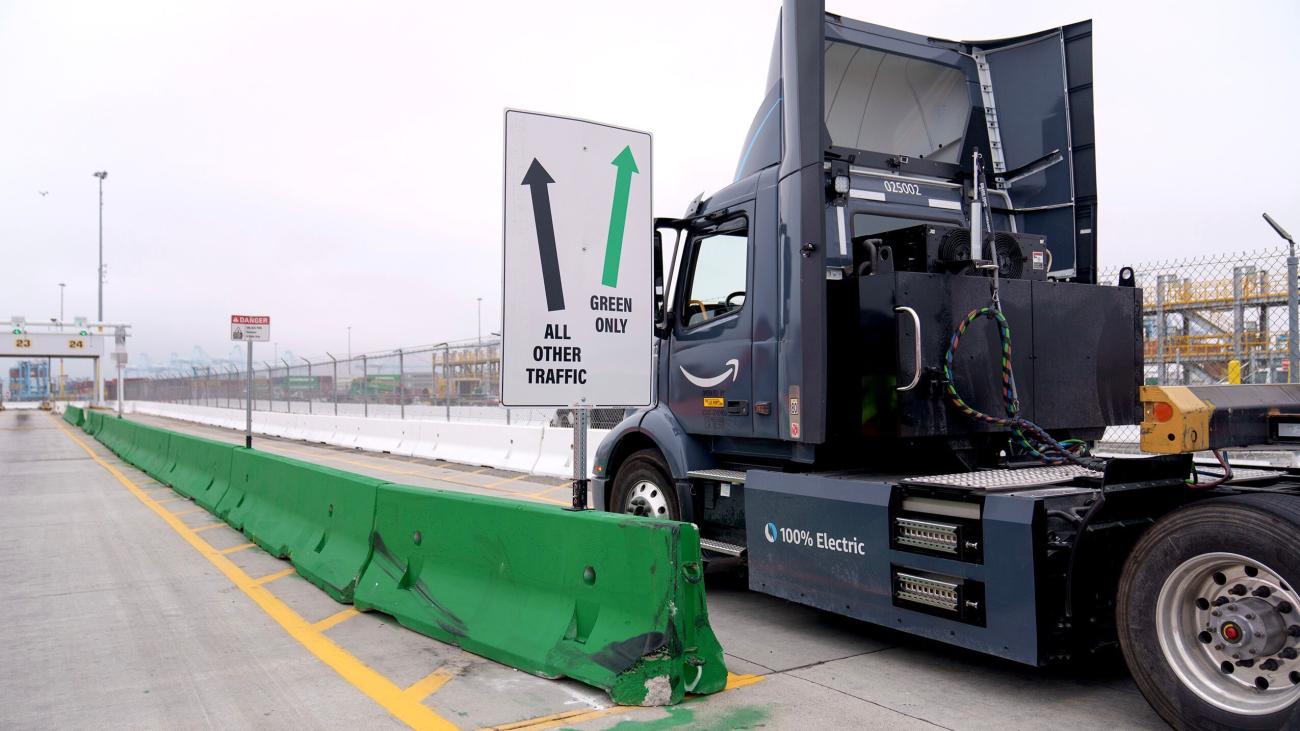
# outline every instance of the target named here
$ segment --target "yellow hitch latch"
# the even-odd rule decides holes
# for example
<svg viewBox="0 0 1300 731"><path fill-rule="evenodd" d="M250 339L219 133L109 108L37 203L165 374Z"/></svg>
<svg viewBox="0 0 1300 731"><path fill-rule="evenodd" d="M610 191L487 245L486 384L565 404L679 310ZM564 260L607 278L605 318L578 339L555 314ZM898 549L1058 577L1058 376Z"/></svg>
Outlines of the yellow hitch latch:
<svg viewBox="0 0 1300 731"><path fill-rule="evenodd" d="M1188 453L1210 449L1210 417L1214 410L1213 404L1198 397L1187 386L1143 386L1140 390L1143 412L1140 446L1143 452L1167 454Z"/></svg>

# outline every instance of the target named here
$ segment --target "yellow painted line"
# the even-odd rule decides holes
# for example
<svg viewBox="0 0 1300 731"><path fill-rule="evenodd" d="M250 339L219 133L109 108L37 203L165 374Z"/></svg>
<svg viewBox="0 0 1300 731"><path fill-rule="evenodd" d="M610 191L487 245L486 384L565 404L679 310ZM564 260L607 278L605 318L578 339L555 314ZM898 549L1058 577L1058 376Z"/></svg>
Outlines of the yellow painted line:
<svg viewBox="0 0 1300 731"><path fill-rule="evenodd" d="M456 676L456 670L444 665L410 686L405 690L405 694L417 702L422 701Z"/></svg>
<svg viewBox="0 0 1300 731"><path fill-rule="evenodd" d="M633 710L640 707L624 706L612 706L607 708L581 711L570 711L508 724L483 728L482 731L540 731L596 719Z"/></svg>
<svg viewBox="0 0 1300 731"><path fill-rule="evenodd" d="M354 687L374 701L392 715L412 728L454 731L456 726L419 702L414 701L390 680L365 664L321 633L269 590L250 577L229 559L210 546L190 528L154 500L113 465L103 460L80 438L68 428L60 426L71 439L214 566L300 644Z"/></svg>
<svg viewBox="0 0 1300 731"><path fill-rule="evenodd" d="M312 625L313 629L319 632L324 632L333 627L353 617L357 616L361 613L352 606L317 622Z"/></svg>
<svg viewBox="0 0 1300 731"><path fill-rule="evenodd" d="M513 482L532 476L526 473L513 477L500 480L496 482L486 484L484 487L493 488L503 484Z"/></svg>
<svg viewBox="0 0 1300 731"><path fill-rule="evenodd" d="M479 731L541 731L564 725L583 722L633 710L640 708L633 706L613 706L601 709L568 711L485 728ZM727 683L722 692L730 691L760 682L765 679L763 675L741 674L729 673ZM685 702L692 702L709 696L688 696Z"/></svg>
<svg viewBox="0 0 1300 731"><path fill-rule="evenodd" d="M223 555L229 555L252 547L256 544L250 542L230 547L225 549L222 549L218 552Z"/></svg>
<svg viewBox="0 0 1300 731"><path fill-rule="evenodd" d="M227 525L223 522L214 523L194 528L191 528L192 532L197 533L208 530L218 527Z"/></svg>
<svg viewBox="0 0 1300 731"><path fill-rule="evenodd" d="M480 731L515 731L519 729L534 727L540 724L552 721L566 720L592 712L592 708L566 711L521 721L481 728Z"/></svg>
<svg viewBox="0 0 1300 731"><path fill-rule="evenodd" d="M751 674L740 674L728 673L728 681L723 690L727 691L755 684L764 680L766 676Z"/></svg>
<svg viewBox="0 0 1300 731"><path fill-rule="evenodd" d="M253 580L254 584L259 586L264 585L285 577L291 574L295 573L295 569L291 567Z"/></svg>

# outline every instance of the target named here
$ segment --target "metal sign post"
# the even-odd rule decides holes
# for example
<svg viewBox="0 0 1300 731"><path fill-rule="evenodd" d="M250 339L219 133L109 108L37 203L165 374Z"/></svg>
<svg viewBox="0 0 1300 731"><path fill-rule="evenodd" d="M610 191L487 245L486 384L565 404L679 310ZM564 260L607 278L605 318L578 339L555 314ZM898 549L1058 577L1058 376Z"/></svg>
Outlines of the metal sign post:
<svg viewBox="0 0 1300 731"><path fill-rule="evenodd" d="M589 479L587 473L587 443L590 409L586 407L579 407L574 410L575 419L573 439L573 471L572 500L570 510L578 511L587 509Z"/></svg>
<svg viewBox="0 0 1300 731"><path fill-rule="evenodd" d="M116 365L117 375L116 390L117 414L120 419L123 415L124 387L124 370L128 357L126 349L126 329L122 327L117 327L114 334L115 348L113 356Z"/></svg>
<svg viewBox="0 0 1300 731"><path fill-rule="evenodd" d="M253 394L253 343L256 341L269 342L270 317L264 316L231 315L231 341L245 341L247 345L247 390L245 404L246 417L245 444L247 449L252 449L252 416Z"/></svg>
<svg viewBox="0 0 1300 731"><path fill-rule="evenodd" d="M253 376L253 340L247 341L246 392L245 406L246 416L246 424L245 445L247 449L252 449L252 422Z"/></svg>
<svg viewBox="0 0 1300 731"><path fill-rule="evenodd" d="M565 117L507 110L505 121L503 303L501 386L502 406L549 406L573 408L573 510L587 508L587 428L591 406L643 406L651 403L653 336L651 136L647 133Z"/></svg>

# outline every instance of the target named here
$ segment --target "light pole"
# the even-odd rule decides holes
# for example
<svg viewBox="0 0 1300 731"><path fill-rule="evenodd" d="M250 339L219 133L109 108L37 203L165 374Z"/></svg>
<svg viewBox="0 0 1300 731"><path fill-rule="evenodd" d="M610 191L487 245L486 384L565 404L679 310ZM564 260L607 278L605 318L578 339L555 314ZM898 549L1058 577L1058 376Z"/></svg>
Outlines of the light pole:
<svg viewBox="0 0 1300 731"><path fill-rule="evenodd" d="M1300 260L1297 259L1295 242L1292 236L1284 229L1267 213L1263 213L1263 217L1279 236L1288 242L1289 254L1287 259L1288 269L1288 364L1287 383L1296 383L1299 376L1296 371L1300 370L1300 345L1296 342L1300 334L1300 296L1297 291L1299 285L1297 271Z"/></svg>
<svg viewBox="0 0 1300 731"><path fill-rule="evenodd" d="M477 338L478 342L478 345L482 346L481 323L481 310L482 296L477 298L478 322L478 328L477 326L478 334Z"/></svg>
<svg viewBox="0 0 1300 731"><path fill-rule="evenodd" d="M108 173L104 171L92 173L99 181L99 245L99 265L97 275L99 281L98 290L98 320L101 324L104 320L103 309L103 291L104 275L103 252L103 182Z"/></svg>
<svg viewBox="0 0 1300 731"><path fill-rule="evenodd" d="M352 357L351 334L352 326L347 326L347 351L348 371L349 377L352 372L351 367Z"/></svg>

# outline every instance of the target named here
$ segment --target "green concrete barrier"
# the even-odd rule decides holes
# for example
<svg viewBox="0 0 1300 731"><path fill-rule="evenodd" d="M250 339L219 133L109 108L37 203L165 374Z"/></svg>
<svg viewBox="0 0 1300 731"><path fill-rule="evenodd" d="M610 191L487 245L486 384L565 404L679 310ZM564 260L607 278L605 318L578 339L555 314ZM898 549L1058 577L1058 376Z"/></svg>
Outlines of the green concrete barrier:
<svg viewBox="0 0 1300 731"><path fill-rule="evenodd" d="M238 522L245 535L269 553L290 560L301 575L341 602L352 603L354 588L370 558L370 536L373 525L377 490L383 481L268 453L238 449L232 461L231 480L244 493L241 502L228 511L228 522Z"/></svg>
<svg viewBox="0 0 1300 731"><path fill-rule="evenodd" d="M171 434L168 430L156 428L135 422L123 420L116 420L127 429L127 438L131 452L123 458L159 482L166 482L166 476L169 471L168 454Z"/></svg>
<svg viewBox="0 0 1300 731"><path fill-rule="evenodd" d="M162 480L195 500L274 555L290 558L298 572L341 602L353 601L359 610L385 612L409 628L521 670L546 677L568 677L606 690L616 704L665 705L680 702L686 693L705 694L723 690L727 676L722 650L708 622L698 532L691 524L593 512L575 513L527 502L396 485L271 454L213 442L91 412L86 424L103 444L136 467L158 469Z"/></svg>
<svg viewBox="0 0 1300 731"><path fill-rule="evenodd" d="M95 433L96 438L115 454L129 462L126 455L130 447L128 427L124 426L126 422L110 414L102 417Z"/></svg>
<svg viewBox="0 0 1300 731"><path fill-rule="evenodd" d="M229 487L231 471L232 456L237 446L179 433L172 432L168 446L167 465L163 480L179 493L193 500L199 505L212 512Z"/></svg>
<svg viewBox="0 0 1300 731"><path fill-rule="evenodd" d="M82 426L83 432L93 436L98 430L102 422L103 413L92 409L86 409L85 416Z"/></svg>
<svg viewBox="0 0 1300 731"><path fill-rule="evenodd" d="M84 419L83 412L81 408L70 405L65 406L63 417L64 421L74 426L80 426Z"/></svg>
<svg viewBox="0 0 1300 731"><path fill-rule="evenodd" d="M547 677L566 676L607 690L617 704L662 705L680 702L685 692L710 693L723 689L727 678L721 648L708 623L698 533L691 524L592 512L575 513L520 501L385 484L379 488L371 559L353 598L358 609L383 611L414 630L516 668Z"/></svg>

